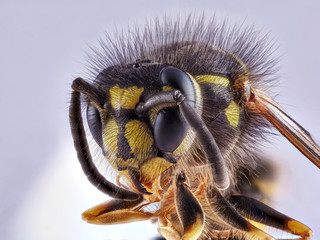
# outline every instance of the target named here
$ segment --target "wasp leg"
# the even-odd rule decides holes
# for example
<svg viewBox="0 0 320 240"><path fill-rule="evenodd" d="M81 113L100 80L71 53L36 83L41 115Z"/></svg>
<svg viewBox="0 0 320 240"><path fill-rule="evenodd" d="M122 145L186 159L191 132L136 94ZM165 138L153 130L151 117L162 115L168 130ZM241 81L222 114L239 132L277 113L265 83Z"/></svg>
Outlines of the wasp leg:
<svg viewBox="0 0 320 240"><path fill-rule="evenodd" d="M204 213L198 201L194 195L189 189L185 182L185 178L184 174L179 174L176 179L175 184L169 189L170 195L175 197L167 199L165 203L166 208L158 212L159 220L159 226L158 230L162 236L166 239L175 240L187 239L189 240L198 239L198 238L202 232L204 224Z"/></svg>
<svg viewBox="0 0 320 240"><path fill-rule="evenodd" d="M214 211L222 221L234 228L241 231L250 238L258 240L274 240L274 238L261 230L252 225L251 223L241 216L233 206L221 195L219 191L215 190L210 190L212 191L207 191L208 199L210 198L211 206Z"/></svg>
<svg viewBox="0 0 320 240"><path fill-rule="evenodd" d="M204 224L204 213L198 201L188 188L185 182L185 178L184 174L178 174L176 181L176 185L177 189L176 194L175 203L177 210L178 215L183 227L183 231L181 239L186 239L190 240L198 238L202 232Z"/></svg>
<svg viewBox="0 0 320 240"><path fill-rule="evenodd" d="M74 144L81 166L89 181L101 191L106 194L114 198L120 199L133 200L137 200L141 198L141 195L131 191L121 188L114 184L110 182L99 172L92 159L83 124L83 121L81 111L80 93L82 93L90 99L91 97L94 100L99 101L93 97L96 96L92 91L97 91L94 87L80 78L76 78L73 82L72 86L73 90L71 97L71 102L69 110L69 118Z"/></svg>
<svg viewBox="0 0 320 240"><path fill-rule="evenodd" d="M139 208L135 209L135 207L141 203L142 199L134 201L118 200L113 200L102 203L86 211L82 214L82 218L89 223L93 224L106 225L118 224L132 222L136 221L149 220L153 215L152 213L146 212Z"/></svg>
<svg viewBox="0 0 320 240"><path fill-rule="evenodd" d="M181 236L179 232L170 225L169 226L163 225L161 224L158 229L159 233L165 238L163 239L177 240L181 240Z"/></svg>
<svg viewBox="0 0 320 240"><path fill-rule="evenodd" d="M305 225L277 211L268 206L261 202L252 198L240 195L233 195L228 199L230 203L232 203L235 208L239 211L241 215L256 222L262 223L262 224L277 228L282 230L299 236L303 239L310 239L312 235L312 230Z"/></svg>

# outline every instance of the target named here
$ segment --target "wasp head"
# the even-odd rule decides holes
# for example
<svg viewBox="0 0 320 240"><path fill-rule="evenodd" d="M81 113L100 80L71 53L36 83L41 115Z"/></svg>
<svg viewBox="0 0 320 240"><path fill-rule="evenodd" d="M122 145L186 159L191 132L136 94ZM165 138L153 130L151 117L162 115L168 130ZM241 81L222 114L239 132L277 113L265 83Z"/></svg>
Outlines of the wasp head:
<svg viewBox="0 0 320 240"><path fill-rule="evenodd" d="M179 102L174 99L169 100L162 97L176 94L174 90L179 90L194 109L201 115L202 106L200 88L192 76L177 68L166 65L154 63L148 60L139 60L132 64L120 65L109 67L100 73L91 85L90 94L85 94L88 100L87 115L88 126L93 137L112 166L122 174L135 178L139 182L147 183L151 181L179 160L192 146L194 138L194 133L183 116L178 106ZM140 106L144 106L143 111Z"/></svg>

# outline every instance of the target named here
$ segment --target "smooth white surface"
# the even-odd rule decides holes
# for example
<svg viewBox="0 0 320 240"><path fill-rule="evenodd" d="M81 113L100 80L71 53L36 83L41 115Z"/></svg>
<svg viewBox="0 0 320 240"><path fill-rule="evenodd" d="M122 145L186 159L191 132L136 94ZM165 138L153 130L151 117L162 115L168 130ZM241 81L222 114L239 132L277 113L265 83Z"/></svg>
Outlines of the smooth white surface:
<svg viewBox="0 0 320 240"><path fill-rule="evenodd" d="M89 184L81 171L74 152L68 124L68 106L71 82L75 77L84 75L86 59L84 51L88 50L87 44L94 46L105 31L113 33L114 25L120 28L134 22L141 24L147 19L167 13L174 15L178 12L205 11L207 16L216 14L218 20L228 19L234 22L245 20L249 25L253 24L271 34L278 47L274 55L281 56L280 69L280 95L277 99L289 113L317 139L320 140L319 74L320 56L320 31L318 25L320 21L320 4L317 0L311 1L202 1L150 1L146 0L124 1L42 1L38 0L22 1L9 1L5 0L0 2L0 78L1 84L0 105L1 109L0 140L1 165L0 172L0 239L13 240L74 239L84 240L89 239L149 239L156 234L156 225L146 222L114 226L96 226L87 224L80 219L81 212L94 205L106 200L106 197ZM320 171L307 160L285 140L279 136L269 150L279 164L281 176L273 206L277 209L305 223L314 230L314 239L320 239Z"/></svg>

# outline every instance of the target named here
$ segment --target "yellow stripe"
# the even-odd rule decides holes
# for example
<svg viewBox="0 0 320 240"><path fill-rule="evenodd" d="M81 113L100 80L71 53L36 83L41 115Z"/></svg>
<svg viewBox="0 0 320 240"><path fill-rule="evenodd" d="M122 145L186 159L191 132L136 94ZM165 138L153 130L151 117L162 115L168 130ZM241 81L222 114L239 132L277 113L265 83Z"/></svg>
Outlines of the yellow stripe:
<svg viewBox="0 0 320 240"><path fill-rule="evenodd" d="M230 82L228 78L214 75L197 75L196 78L197 82L201 84L201 83L205 83L216 84L226 87L228 87Z"/></svg>
<svg viewBox="0 0 320 240"><path fill-rule="evenodd" d="M239 122L240 110L239 105L232 101L227 108L226 107L225 113L229 122L231 126L235 127L237 126Z"/></svg>
<svg viewBox="0 0 320 240"><path fill-rule="evenodd" d="M115 85L114 87L110 88L110 96L111 104L114 109L118 109L122 108L127 109L134 109L139 100L139 99L141 95L144 90L144 88L138 88L135 86L130 87L126 88L120 88L119 85Z"/></svg>

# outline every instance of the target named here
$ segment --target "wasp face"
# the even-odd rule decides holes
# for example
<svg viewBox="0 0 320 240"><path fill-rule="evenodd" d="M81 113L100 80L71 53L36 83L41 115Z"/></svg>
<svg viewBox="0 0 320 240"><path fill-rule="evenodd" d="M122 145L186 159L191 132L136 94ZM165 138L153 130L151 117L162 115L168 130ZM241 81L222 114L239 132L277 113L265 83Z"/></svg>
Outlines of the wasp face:
<svg viewBox="0 0 320 240"><path fill-rule="evenodd" d="M197 83L193 77L176 68L164 65L151 63L150 61L136 61L135 63L122 66L114 66L106 69L100 73L94 82L97 93L102 99L103 107L99 107L97 104L89 102L87 110L88 125L94 139L102 149L104 154L111 164L119 173L128 178L132 185L140 191L146 191L139 183L146 185L179 160L183 154L188 151L192 144L194 135L176 104L168 102L158 104L146 111L142 112L137 111L141 104L160 93L169 92L175 89L182 91L194 109L200 113L202 108L199 87Z"/></svg>
<svg viewBox="0 0 320 240"><path fill-rule="evenodd" d="M167 239L275 239L249 222L255 221L298 235L305 239L310 239L312 232L307 226L282 214L253 198L257 191L259 199L264 196L257 183L256 171L265 172L266 166L259 161L255 150L271 124L316 165L320 168L320 150L309 134L270 97L263 91L269 87L273 61L265 59L268 55L261 40L251 31L246 30L230 32L222 27L217 27L213 21L205 25L202 19L196 20L191 17L184 23L165 22L163 26L156 22L154 30L146 29L142 36L138 33L130 37L131 42L124 39L127 35L118 38L118 43L122 43L122 50L102 45L103 53L99 55L94 67L99 70L91 83L80 78L74 80L70 109L70 123L75 146L82 167L89 180L99 189L115 199L90 209L83 214L83 218L90 223L103 224L111 224L150 219L159 220L159 233ZM85 96L86 112L89 129L94 139L104 154L105 158L119 174L119 178L124 179L125 186L118 180L117 185L110 182L98 170L91 156L82 120L80 95ZM159 203L159 209L149 212L145 206L153 203ZM251 182L245 185L242 179L242 175ZM109 46L120 45L109 40Z"/></svg>

